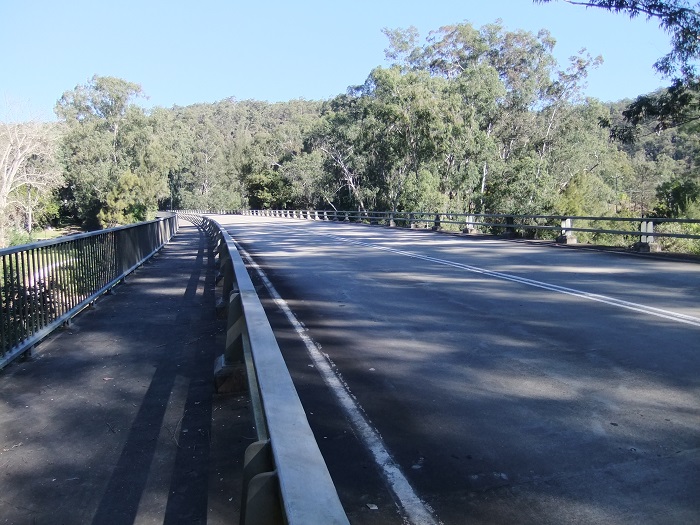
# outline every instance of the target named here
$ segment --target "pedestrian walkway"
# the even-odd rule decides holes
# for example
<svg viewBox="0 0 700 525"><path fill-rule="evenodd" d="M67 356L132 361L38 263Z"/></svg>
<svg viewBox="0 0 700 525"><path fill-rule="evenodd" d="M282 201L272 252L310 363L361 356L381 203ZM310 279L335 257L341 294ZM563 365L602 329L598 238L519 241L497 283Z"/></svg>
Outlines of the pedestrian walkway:
<svg viewBox="0 0 700 525"><path fill-rule="evenodd" d="M32 359L15 362L0 372L0 524L35 525L166 523L210 524L237 523L240 503L240 472L244 449L254 438L246 397L214 395L212 379L215 355L223 351L225 322L215 317L215 278L214 257L205 234L188 223L181 223L180 232L161 252L93 306L76 317L70 326L56 332L35 349Z"/></svg>

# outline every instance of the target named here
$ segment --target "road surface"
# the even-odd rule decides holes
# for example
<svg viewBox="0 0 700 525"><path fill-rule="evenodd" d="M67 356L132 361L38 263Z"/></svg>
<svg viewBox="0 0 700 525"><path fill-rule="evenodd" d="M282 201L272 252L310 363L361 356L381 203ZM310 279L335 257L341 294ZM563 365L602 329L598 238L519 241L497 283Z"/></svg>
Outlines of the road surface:
<svg viewBox="0 0 700 525"><path fill-rule="evenodd" d="M684 524L700 522L700 264L528 242L336 223L238 216L216 216L260 269L259 281L269 316L344 505L353 523Z"/></svg>

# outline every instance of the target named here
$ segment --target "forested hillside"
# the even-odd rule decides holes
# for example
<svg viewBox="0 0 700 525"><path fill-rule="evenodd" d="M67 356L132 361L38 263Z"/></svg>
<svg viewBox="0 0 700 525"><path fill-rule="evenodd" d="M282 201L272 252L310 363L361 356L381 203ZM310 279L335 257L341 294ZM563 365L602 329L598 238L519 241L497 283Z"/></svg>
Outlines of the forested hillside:
<svg viewBox="0 0 700 525"><path fill-rule="evenodd" d="M632 101L609 104L582 96L586 75L601 61L582 52L567 64L557 64L552 53L555 43L547 32L508 31L497 23L478 28L465 23L438 29L424 39L413 30L388 30L387 66L374 68L361 85L350 87L346 93L325 101L294 100L282 103L228 99L212 104L145 110L137 103L143 94L138 84L111 77L97 77L63 94L56 106L57 124L4 123L0 141L17 166L11 181L6 173L0 197L0 241L5 242L11 229L27 229L57 220L74 221L90 229L143 220L159 209L295 208L475 212L639 216L645 214L700 218L699 146L696 120L663 131L642 120L634 143L610 139L611 129L623 122L622 112ZM42 146L26 152L16 145L33 141Z"/></svg>

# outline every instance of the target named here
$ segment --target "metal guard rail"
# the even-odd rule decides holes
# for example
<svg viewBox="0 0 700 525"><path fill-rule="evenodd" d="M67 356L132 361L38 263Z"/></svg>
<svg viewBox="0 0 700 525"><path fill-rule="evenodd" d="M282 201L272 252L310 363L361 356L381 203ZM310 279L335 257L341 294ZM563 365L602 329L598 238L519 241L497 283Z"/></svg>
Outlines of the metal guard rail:
<svg viewBox="0 0 700 525"><path fill-rule="evenodd" d="M19 356L28 355L33 346L96 300L163 247L178 230L177 215L169 214L165 217L142 223L2 249L0 253L0 290L2 314L0 325L0 369Z"/></svg>
<svg viewBox="0 0 700 525"><path fill-rule="evenodd" d="M349 524L324 460L322 456L262 305L233 239L216 221L188 212L179 215L200 226L213 237L218 258L219 280L223 282L222 300L218 307L228 316L225 352L218 360L216 374L217 390L226 381L239 382L230 391L249 390L258 441L249 446L245 453L243 479L243 494L241 508L241 524L338 525Z"/></svg>
<svg viewBox="0 0 700 525"><path fill-rule="evenodd" d="M393 227L398 222L402 222L413 228L417 224L432 224L432 230L439 230L445 224L459 225L465 233L474 233L478 227L502 228L507 232L513 233L517 230L546 230L559 232L558 242L575 242L574 232L586 232L617 235L638 236L641 244L653 244L655 237L694 239L700 239L700 235L694 234L663 232L655 231L654 226L665 223L686 224L700 224L700 220L692 219L601 217L579 216L565 216L498 214L476 214L421 212L331 211L322 210L247 210L241 213L245 215L264 216L329 221L384 223ZM610 229L573 226L576 221L599 221L634 224L638 224L638 230ZM533 221L545 221L551 224L538 224Z"/></svg>

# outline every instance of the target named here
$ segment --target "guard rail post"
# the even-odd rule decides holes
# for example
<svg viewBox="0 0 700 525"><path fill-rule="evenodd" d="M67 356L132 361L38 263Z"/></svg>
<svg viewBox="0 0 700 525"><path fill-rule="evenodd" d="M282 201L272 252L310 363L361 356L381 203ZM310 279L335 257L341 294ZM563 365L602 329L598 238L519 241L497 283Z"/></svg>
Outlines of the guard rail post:
<svg viewBox="0 0 700 525"><path fill-rule="evenodd" d="M440 214L435 214L434 224L432 228L431 227L432 231L440 231L442 230L441 223L441 218Z"/></svg>
<svg viewBox="0 0 700 525"><path fill-rule="evenodd" d="M512 216L506 216L505 221L505 234L504 232L505 237L510 238L515 236L515 228L514 217Z"/></svg>
<svg viewBox="0 0 700 525"><path fill-rule="evenodd" d="M226 243L222 236L218 242L218 256L219 254L217 282L223 279L222 297L216 304L217 317L221 318L225 317L228 311L229 303L229 298L234 287L234 278L232 260Z"/></svg>
<svg viewBox="0 0 700 525"><path fill-rule="evenodd" d="M270 439L258 441L248 446L245 452L242 481L243 491L241 504L240 525L276 524L285 522L282 513L282 503L279 496L278 485L279 481L275 470Z"/></svg>
<svg viewBox="0 0 700 525"><path fill-rule="evenodd" d="M557 237L556 242L560 244L576 244L577 240L576 236L572 233L573 224L573 220L570 218L563 218L561 221L561 234Z"/></svg>
<svg viewBox="0 0 700 525"><path fill-rule="evenodd" d="M640 240L633 246L636 250L643 253L661 252L659 244L655 243L654 232L654 224L653 220L642 220L640 223Z"/></svg>
<svg viewBox="0 0 700 525"><path fill-rule="evenodd" d="M470 234L474 234L478 233L478 232L475 226L475 216L473 215L467 215L466 217L465 228L463 229L463 233Z"/></svg>
<svg viewBox="0 0 700 525"><path fill-rule="evenodd" d="M246 332L245 318L240 294L233 289L229 295L226 340L224 353L216 359L214 374L215 392L220 393L238 393L245 392L248 388L244 351Z"/></svg>

